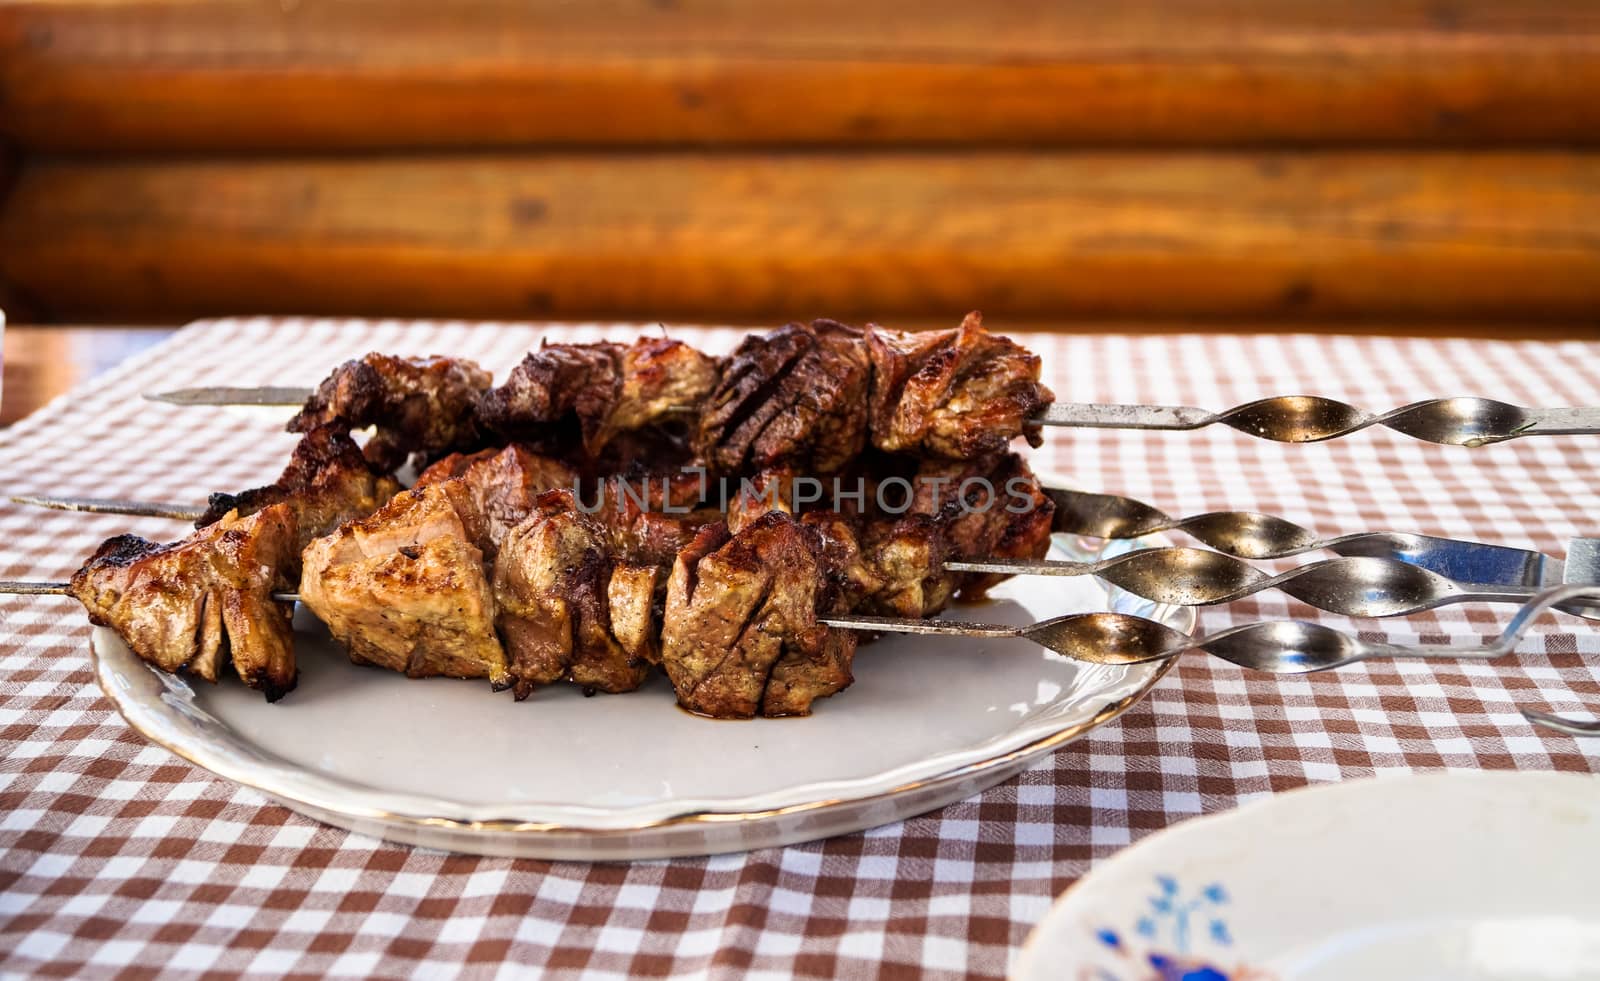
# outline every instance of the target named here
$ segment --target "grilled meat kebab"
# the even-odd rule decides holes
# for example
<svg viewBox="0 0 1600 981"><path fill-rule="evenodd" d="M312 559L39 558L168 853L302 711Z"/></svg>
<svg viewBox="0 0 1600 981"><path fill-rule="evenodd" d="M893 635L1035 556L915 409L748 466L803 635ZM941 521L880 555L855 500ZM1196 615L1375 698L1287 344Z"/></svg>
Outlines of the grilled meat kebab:
<svg viewBox="0 0 1600 981"><path fill-rule="evenodd" d="M507 529L482 520L481 499L463 476L438 479L403 493L374 514L308 546L300 597L356 659L416 676L482 677L524 699L539 687L567 680L591 691L626 692L643 684L650 664L661 664L686 709L718 717L805 713L813 700L848 685L856 635L822 628L817 617L844 612L921 617L939 612L957 592L973 595L990 586L989 578L946 572L944 561L968 548L1041 558L1048 547L1052 504L1031 482L1035 512L1009 513L981 522L958 507L898 516L821 511L800 512L756 480L727 513L691 507L687 486L663 479L646 501L602 502L585 512L572 488L551 489L535 495L524 518ZM989 461L986 472L1007 480L1033 481L1021 458L1008 455ZM678 501L679 515L652 510Z"/></svg>
<svg viewBox="0 0 1600 981"><path fill-rule="evenodd" d="M727 359L715 359L673 339L642 338L632 343L547 344L528 354L501 387L489 388L489 377L470 361L443 358L409 359L373 354L338 367L290 424L292 430L337 421L352 428L375 425L379 431L365 449L370 460L391 468L411 453L427 461L447 452L478 449L489 437L528 444L544 453L587 462L586 472L594 476L642 455L658 466L696 458L717 475L746 475L781 467L818 475L840 472L865 449L965 461L1001 453L1019 435L1038 446L1040 428L1029 420L1054 397L1040 381L1040 359L1007 338L988 333L974 312L957 329L914 334L819 320L747 336Z"/></svg>

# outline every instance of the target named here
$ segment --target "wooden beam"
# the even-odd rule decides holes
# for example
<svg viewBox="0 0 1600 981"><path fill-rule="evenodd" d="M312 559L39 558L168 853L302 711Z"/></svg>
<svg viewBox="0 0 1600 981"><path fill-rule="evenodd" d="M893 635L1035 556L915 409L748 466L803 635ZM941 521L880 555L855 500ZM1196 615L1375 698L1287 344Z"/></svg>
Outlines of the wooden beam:
<svg viewBox="0 0 1600 981"><path fill-rule="evenodd" d="M1560 153L1496 154L699 154L694 153L325 159L104 161L30 158L0 220L0 271L59 316L177 317L218 313L305 312L510 317L584 316L771 319L818 314L951 318L972 307L1007 316L1589 318L1600 312L1600 155Z"/></svg>
<svg viewBox="0 0 1600 981"><path fill-rule="evenodd" d="M1572 0L1137 0L1115 3L1042 4L1017 0L795 0L452 0L23 0L0 5L0 130L28 146L49 149L305 149L604 144L1024 144L1170 145L1600 143L1600 5Z"/></svg>

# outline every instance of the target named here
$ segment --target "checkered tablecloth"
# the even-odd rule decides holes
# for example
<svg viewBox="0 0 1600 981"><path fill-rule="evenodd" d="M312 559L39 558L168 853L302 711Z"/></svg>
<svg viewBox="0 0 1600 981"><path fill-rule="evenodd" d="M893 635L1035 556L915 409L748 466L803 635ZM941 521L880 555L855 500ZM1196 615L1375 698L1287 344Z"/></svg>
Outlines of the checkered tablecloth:
<svg viewBox="0 0 1600 981"><path fill-rule="evenodd" d="M1373 663L1322 676L1272 680L1192 655L1129 713L991 791L905 823L791 848L703 859L609 865L483 859L410 849L320 826L184 763L132 734L93 685L83 613L67 599L0 598L0 970L85 977L156 971L411 977L502 976L536 965L600 975L1000 975L1054 896L1101 859L1154 830L1279 790L1387 771L1474 768L1589 771L1600 765L1600 740L1584 742L1531 729L1516 710L1600 708L1600 635L1571 617L1550 618L1514 664ZM1568 536L1600 533L1600 438L1535 438L1473 450L1428 445L1379 429L1318 446L1274 445L1219 427L1191 434L1050 431L1035 464L1069 474L1080 487L1134 495L1175 514L1223 508L1270 510L1329 534L1369 529L1420 531L1564 552ZM143 403L140 391L194 384L314 383L335 361L370 350L462 353L504 373L537 338L632 337L638 328L237 320L197 324L0 435L0 490L186 501L274 478L293 441L269 417ZM1503 343L1288 336L1033 336L1019 338L1043 356L1049 381L1063 400L1177 402L1216 408L1267 394L1316 392L1379 410L1431 395L1486 394L1529 405L1600 404L1600 343ZM174 522L41 512L0 504L0 578L64 579L96 543L119 530L175 538ZM1368 637L1476 643L1497 632L1507 609L1475 607L1358 626ZM1203 630L1250 618L1317 615L1273 593L1201 615ZM734 331L681 330L686 340L726 350Z"/></svg>

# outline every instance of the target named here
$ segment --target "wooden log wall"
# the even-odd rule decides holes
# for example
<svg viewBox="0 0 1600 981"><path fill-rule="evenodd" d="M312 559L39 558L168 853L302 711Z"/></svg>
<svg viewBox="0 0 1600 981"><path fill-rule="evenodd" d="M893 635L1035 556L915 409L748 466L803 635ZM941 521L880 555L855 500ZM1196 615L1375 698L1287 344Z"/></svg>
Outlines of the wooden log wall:
<svg viewBox="0 0 1600 981"><path fill-rule="evenodd" d="M766 321L820 314L940 320L977 306L994 316L1070 324L1080 318L1288 321L1597 321L1600 291L1600 6L1584 0L1139 0L1118 4L909 0L588 0L49 0L0 4L0 138L21 154L0 206L0 294L49 318L167 320L217 313L291 312L504 317L612 316Z"/></svg>

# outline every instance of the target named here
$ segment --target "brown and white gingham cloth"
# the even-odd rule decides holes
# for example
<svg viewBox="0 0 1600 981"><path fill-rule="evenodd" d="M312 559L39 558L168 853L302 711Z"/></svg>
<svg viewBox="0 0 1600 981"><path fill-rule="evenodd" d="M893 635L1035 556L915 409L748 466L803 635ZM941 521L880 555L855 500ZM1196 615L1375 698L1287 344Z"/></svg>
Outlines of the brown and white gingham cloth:
<svg viewBox="0 0 1600 981"><path fill-rule="evenodd" d="M1387 771L1479 768L1588 771L1600 768L1600 745L1530 729L1517 708L1600 709L1600 632L1570 617L1550 618L1515 663L1373 663L1315 677L1268 679L1193 654L1129 713L991 791L905 823L786 849L702 859L599 865L463 857L406 848L320 826L178 760L129 731L92 683L83 611L65 599L4 597L0 612L0 970L26 975L289 974L407 977L514 976L534 966L610 976L1001 975L1055 895L1100 859L1157 828L1287 788ZM1374 529L1418 531L1564 552L1567 537L1600 534L1600 438L1534 438L1473 450L1428 445L1379 429L1321 445L1279 446L1218 427L1190 434L1051 431L1034 461L1094 490L1135 495L1175 514L1234 507L1279 513L1328 534ZM140 391L198 384L315 383L336 361L371 350L470 355L502 374L538 339L630 338L640 327L235 320L195 325L0 435L0 490L187 501L274 478L294 440L275 430L283 415L169 407L140 401ZM1529 405L1600 404L1600 345L1291 336L1034 336L1018 338L1043 356L1049 382L1063 400L1172 402L1216 408L1268 394L1317 393L1381 411L1428 395L1483 394ZM0 578L64 579L100 539L130 529L157 539L180 535L176 522L42 512L0 504ZM1472 643L1496 634L1507 609L1475 607L1359 626L1366 637ZM1201 614L1202 630L1252 618L1318 615L1273 593ZM736 332L683 329L685 340L725 350Z"/></svg>

